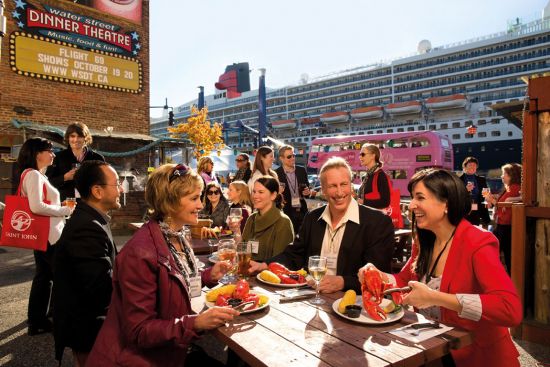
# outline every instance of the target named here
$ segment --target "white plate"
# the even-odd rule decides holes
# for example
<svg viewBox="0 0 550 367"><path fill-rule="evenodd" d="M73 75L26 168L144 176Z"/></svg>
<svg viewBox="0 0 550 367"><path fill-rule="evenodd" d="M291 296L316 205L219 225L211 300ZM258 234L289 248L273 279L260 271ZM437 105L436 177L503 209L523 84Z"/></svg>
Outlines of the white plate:
<svg viewBox="0 0 550 367"><path fill-rule="evenodd" d="M268 297L268 301L263 305L257 308L251 310L243 311L239 312L242 314L246 314L251 313L262 310L269 306L270 302L271 299ZM211 308L215 306L215 302L211 302L205 301L205 305L209 308ZM261 294L264 295L265 297L265 294Z"/></svg>
<svg viewBox="0 0 550 367"><path fill-rule="evenodd" d="M358 318L351 318L344 314L338 312L338 306L342 298L340 298L333 302L332 307L335 313L342 317L347 319L358 323L369 324L385 324L394 322L400 320L404 315L404 311L402 307L400 311L388 314L386 320L378 321L371 318L363 308L360 315ZM388 304L393 301L387 299L383 299L380 305L381 309ZM362 296L358 294L355 304L362 306Z"/></svg>
<svg viewBox="0 0 550 367"><path fill-rule="evenodd" d="M307 285L307 282L303 283L292 284L274 283L269 282L264 280L260 278L260 274L257 274L256 279L257 277L257 280L265 284L267 284L275 287L288 288L294 288L303 286Z"/></svg>

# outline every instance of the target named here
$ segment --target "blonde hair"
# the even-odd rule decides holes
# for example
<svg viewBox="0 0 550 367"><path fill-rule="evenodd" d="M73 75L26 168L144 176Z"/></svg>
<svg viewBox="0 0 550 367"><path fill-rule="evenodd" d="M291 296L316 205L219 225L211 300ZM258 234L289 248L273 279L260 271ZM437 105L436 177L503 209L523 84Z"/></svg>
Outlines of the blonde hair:
<svg viewBox="0 0 550 367"><path fill-rule="evenodd" d="M198 174L205 172L206 166L209 163L213 165L214 165L213 161L210 157L206 156L199 158L199 160L197 166L197 170Z"/></svg>
<svg viewBox="0 0 550 367"><path fill-rule="evenodd" d="M148 178L145 190L145 199L149 207L150 218L157 221L162 220L171 212L178 210L181 198L190 194L199 189L202 191L204 183L201 177L193 170L185 165L166 164L159 167L152 172ZM173 173L179 170L179 175Z"/></svg>
<svg viewBox="0 0 550 367"><path fill-rule="evenodd" d="M236 190L240 192L239 198L237 203L232 203L235 204L246 205L250 207L253 207L251 200L250 193L250 191L247 184L243 181L235 181L229 184L229 186L234 186Z"/></svg>
<svg viewBox="0 0 550 367"><path fill-rule="evenodd" d="M324 176L326 172L327 171L331 169L342 168L344 168L348 171L349 175L350 183L351 181L353 176L351 168L347 161L340 157L332 157L325 162L321 168L319 172L319 175L322 185L324 185Z"/></svg>

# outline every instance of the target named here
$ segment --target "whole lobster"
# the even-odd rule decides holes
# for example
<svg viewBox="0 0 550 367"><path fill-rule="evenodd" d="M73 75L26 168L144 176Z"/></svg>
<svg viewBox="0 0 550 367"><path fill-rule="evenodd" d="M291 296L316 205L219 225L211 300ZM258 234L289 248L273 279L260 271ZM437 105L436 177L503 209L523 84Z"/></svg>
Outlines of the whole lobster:
<svg viewBox="0 0 550 367"><path fill-rule="evenodd" d="M383 292L387 289L392 288L391 283L384 283L380 274L379 271L373 268L367 268L364 272L361 286L363 306L370 317L375 320L380 321L385 320L387 317L383 309L379 306L383 298ZM402 296L400 292L394 292L392 295L393 302L398 305L402 303Z"/></svg>

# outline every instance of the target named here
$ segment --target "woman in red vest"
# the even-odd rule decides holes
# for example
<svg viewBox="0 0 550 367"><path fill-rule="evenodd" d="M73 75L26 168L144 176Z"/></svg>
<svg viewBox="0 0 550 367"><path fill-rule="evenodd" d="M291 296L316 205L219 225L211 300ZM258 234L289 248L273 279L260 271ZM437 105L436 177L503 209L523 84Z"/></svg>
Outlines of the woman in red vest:
<svg viewBox="0 0 550 367"><path fill-rule="evenodd" d="M361 185L358 200L359 203L364 205L379 209L387 208L390 204L390 187L389 178L382 169L383 163L380 159L380 150L376 145L367 143L362 146L360 156L361 164L368 169Z"/></svg>

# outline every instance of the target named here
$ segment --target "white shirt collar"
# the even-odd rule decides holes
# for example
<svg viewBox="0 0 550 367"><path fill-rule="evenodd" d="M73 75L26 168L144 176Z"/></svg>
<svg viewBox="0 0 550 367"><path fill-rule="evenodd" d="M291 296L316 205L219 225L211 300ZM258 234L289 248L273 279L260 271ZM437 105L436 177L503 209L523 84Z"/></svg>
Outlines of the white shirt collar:
<svg viewBox="0 0 550 367"><path fill-rule="evenodd" d="M337 229L342 223L346 223L348 221L352 221L360 225L359 216L359 206L356 200L352 199L344 215L336 227ZM322 214L318 220L324 220L327 224L331 226L332 220L331 222L331 217L329 207L329 205L326 205L324 210Z"/></svg>

